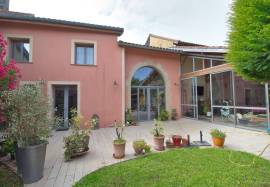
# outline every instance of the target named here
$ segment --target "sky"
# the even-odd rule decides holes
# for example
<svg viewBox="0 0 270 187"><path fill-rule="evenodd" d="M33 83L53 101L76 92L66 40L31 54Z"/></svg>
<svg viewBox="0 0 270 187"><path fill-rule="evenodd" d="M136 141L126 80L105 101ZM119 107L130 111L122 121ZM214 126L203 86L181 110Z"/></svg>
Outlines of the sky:
<svg viewBox="0 0 270 187"><path fill-rule="evenodd" d="M90 23L103 25L107 25L121 27L125 29L124 33L119 39L124 41L142 44L144 44L149 33L163 36L180 40L208 45L226 45L229 28L228 19L232 0L10 0L10 10L14 11L32 13L39 17L43 17Z"/></svg>

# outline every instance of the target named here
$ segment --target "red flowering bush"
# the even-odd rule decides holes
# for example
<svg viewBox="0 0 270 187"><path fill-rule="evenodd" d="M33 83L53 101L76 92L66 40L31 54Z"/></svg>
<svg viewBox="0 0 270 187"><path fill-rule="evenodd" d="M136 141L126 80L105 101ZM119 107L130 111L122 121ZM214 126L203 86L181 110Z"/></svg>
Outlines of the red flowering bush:
<svg viewBox="0 0 270 187"><path fill-rule="evenodd" d="M6 61L5 59L7 52L7 42L4 38L1 32L0 35L0 125L1 123L1 122L5 121L5 119L2 110L3 112L3 101L5 97L5 91L9 91L15 89L17 85L20 75L19 69L18 68L14 60Z"/></svg>
<svg viewBox="0 0 270 187"><path fill-rule="evenodd" d="M6 61L5 62L5 58L7 53L7 42L4 38L1 32L0 34L0 92L11 90L15 89L18 82L18 78L20 77L20 73L15 61L14 60Z"/></svg>

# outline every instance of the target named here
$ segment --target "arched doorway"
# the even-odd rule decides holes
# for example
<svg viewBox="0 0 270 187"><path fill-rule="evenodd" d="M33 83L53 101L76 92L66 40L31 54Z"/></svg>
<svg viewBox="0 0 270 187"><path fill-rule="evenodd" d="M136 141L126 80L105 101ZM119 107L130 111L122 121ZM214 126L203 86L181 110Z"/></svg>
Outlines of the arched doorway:
<svg viewBox="0 0 270 187"><path fill-rule="evenodd" d="M134 119L141 121L154 120L152 119L157 118L161 110L166 108L165 97L165 85L164 80L160 73L154 68L149 66L145 66L138 69L134 74L131 81L131 109Z"/></svg>

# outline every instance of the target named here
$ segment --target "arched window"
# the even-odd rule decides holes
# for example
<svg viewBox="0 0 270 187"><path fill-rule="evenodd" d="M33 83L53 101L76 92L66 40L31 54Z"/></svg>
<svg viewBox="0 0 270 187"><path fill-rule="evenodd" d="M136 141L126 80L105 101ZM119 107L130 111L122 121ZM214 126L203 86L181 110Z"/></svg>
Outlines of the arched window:
<svg viewBox="0 0 270 187"><path fill-rule="evenodd" d="M131 86L164 86L164 81L162 77L158 71L154 68L146 66L144 67L142 67L137 70L134 75L131 82Z"/></svg>

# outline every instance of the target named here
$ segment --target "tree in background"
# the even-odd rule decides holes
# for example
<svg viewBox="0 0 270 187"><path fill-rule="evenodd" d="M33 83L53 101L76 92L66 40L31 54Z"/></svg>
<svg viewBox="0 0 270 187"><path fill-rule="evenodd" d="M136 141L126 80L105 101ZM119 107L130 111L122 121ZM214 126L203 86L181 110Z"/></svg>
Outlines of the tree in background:
<svg viewBox="0 0 270 187"><path fill-rule="evenodd" d="M260 82L270 82L270 0L234 0L232 8L232 14L230 18L231 30L229 37L229 50L227 56L227 61L233 65L235 71L241 76L246 79L250 80L254 80Z"/></svg>

